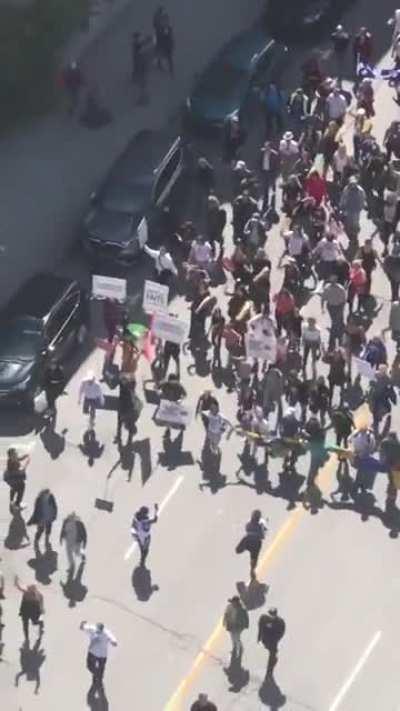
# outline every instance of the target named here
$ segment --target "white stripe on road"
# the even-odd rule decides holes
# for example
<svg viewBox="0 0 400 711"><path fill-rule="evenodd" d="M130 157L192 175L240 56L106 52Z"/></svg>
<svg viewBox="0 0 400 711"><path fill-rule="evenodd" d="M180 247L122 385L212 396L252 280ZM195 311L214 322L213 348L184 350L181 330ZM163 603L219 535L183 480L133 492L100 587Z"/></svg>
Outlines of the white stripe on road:
<svg viewBox="0 0 400 711"><path fill-rule="evenodd" d="M329 708L329 711L337 711L341 703L371 654L374 648L380 640L383 631L377 631L373 637L354 668L352 672L345 682Z"/></svg>
<svg viewBox="0 0 400 711"><path fill-rule="evenodd" d="M158 512L160 516L161 514L169 502L175 494L183 482L185 476L181 475L176 480L171 488L161 503ZM136 541L134 541L127 550L124 556L124 560L127 561L132 555L136 549L138 545Z"/></svg>

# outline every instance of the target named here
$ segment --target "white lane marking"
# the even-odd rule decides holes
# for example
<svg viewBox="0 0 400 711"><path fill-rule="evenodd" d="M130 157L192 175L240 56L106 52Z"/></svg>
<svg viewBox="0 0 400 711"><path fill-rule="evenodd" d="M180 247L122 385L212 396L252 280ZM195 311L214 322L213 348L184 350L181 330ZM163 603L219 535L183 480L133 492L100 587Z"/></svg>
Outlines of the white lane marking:
<svg viewBox="0 0 400 711"><path fill-rule="evenodd" d="M341 703L371 654L374 648L380 640L383 631L378 630L373 637L366 648L350 675L345 682L329 708L329 711L337 711Z"/></svg>
<svg viewBox="0 0 400 711"><path fill-rule="evenodd" d="M163 511L171 499L180 487L184 480L184 476L182 475L177 478L169 491L159 506L159 515L161 515ZM127 550L124 556L124 561L128 560L136 549L138 544L135 540Z"/></svg>

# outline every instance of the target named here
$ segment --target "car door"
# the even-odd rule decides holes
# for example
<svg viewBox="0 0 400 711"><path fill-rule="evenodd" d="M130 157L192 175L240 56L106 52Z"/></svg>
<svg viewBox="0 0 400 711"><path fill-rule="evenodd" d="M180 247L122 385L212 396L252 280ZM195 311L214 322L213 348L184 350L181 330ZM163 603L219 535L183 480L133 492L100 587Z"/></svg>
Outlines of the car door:
<svg viewBox="0 0 400 711"><path fill-rule="evenodd" d="M156 178L153 191L153 203L158 207L162 207L168 200L171 192L182 172L183 168L183 146L179 137L170 149L157 170Z"/></svg>
<svg viewBox="0 0 400 711"><path fill-rule="evenodd" d="M72 346L75 340L77 328L79 327L80 299L80 294L79 289L72 288L55 307L51 313L46 328L46 335L50 354L61 359L65 356Z"/></svg>

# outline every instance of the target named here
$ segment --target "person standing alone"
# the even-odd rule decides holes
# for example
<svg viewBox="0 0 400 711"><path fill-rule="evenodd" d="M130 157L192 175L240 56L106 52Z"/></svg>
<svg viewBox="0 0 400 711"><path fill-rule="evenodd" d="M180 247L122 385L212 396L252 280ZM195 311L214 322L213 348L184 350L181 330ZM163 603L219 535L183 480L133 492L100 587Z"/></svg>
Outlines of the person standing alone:
<svg viewBox="0 0 400 711"><path fill-rule="evenodd" d="M223 622L225 628L230 634L232 642L232 660L240 660L243 653L243 647L241 639L241 633L249 627L249 616L240 599L239 596L234 596L229 599L224 615Z"/></svg>
<svg viewBox="0 0 400 711"><path fill-rule="evenodd" d="M73 570L75 566L75 556L80 556L82 563L86 560L85 551L87 544L87 534L86 527L74 511L64 519L60 536L60 545L65 541L67 557L68 559L70 570Z"/></svg>
<svg viewBox="0 0 400 711"><path fill-rule="evenodd" d="M263 615L259 618L258 631L258 639L257 641L262 643L269 653L269 656L266 673L266 679L272 676L278 659L278 645L285 633L286 627L284 620L279 616L276 608L271 608L268 612L268 614Z"/></svg>

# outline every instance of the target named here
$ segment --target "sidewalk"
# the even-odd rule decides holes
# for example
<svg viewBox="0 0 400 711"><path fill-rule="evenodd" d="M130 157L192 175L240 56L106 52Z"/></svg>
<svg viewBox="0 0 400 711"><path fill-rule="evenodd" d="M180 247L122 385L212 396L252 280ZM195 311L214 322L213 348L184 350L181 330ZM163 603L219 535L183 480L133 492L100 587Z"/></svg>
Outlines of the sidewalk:
<svg viewBox="0 0 400 711"><path fill-rule="evenodd" d="M113 122L101 130L91 132L60 112L45 117L0 141L1 162L0 167L0 243L6 248L0 259L0 301L4 301L18 283L36 270L51 268L61 260L77 239L79 223L90 193L131 136L144 127L156 127L164 123L183 101L193 81L194 76L228 38L248 26L259 16L263 3L259 0L250 5L242 0L231 0L228 14L224 0L180 4L179 0L170 0L167 6L174 27L176 40L176 75L174 79L154 72L151 81L149 105L137 107L135 93L130 81L130 41L133 30L152 31L151 23L156 4L134 3L127 0L114 0L115 4L105 14L94 19L92 30L75 38L66 49L68 58L82 53L84 70L90 80L97 82L104 102L114 116Z"/></svg>

